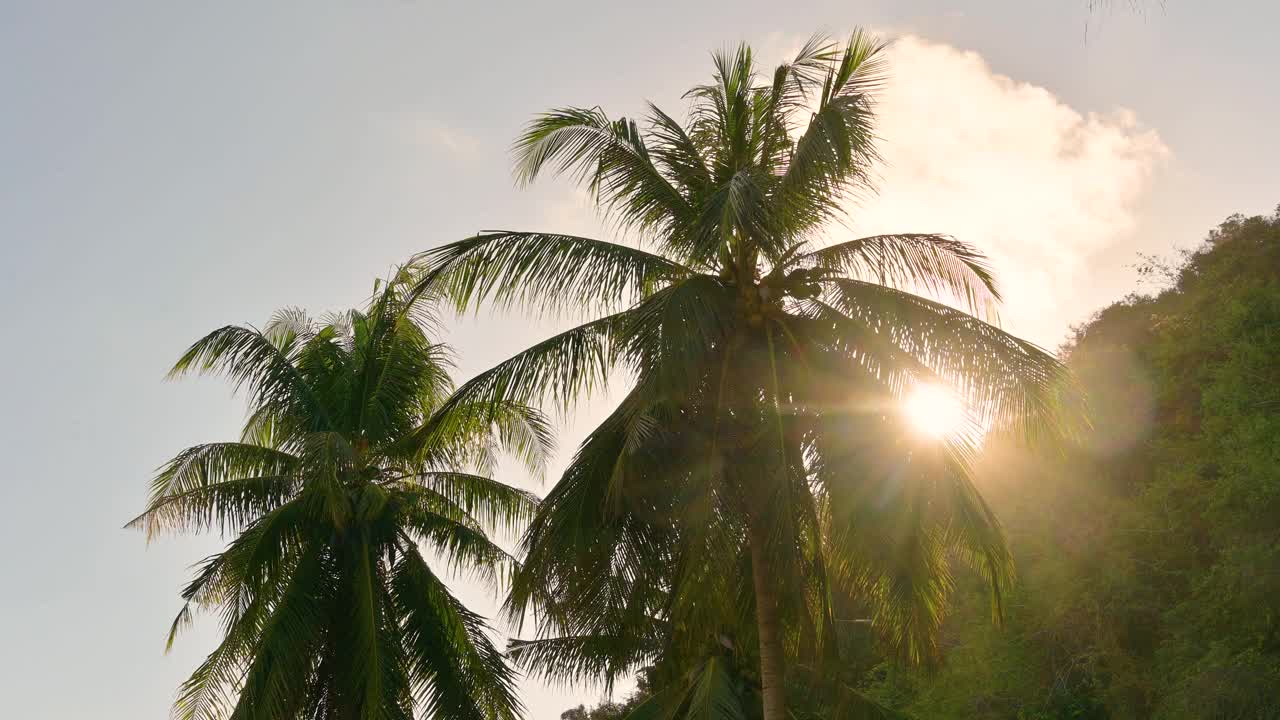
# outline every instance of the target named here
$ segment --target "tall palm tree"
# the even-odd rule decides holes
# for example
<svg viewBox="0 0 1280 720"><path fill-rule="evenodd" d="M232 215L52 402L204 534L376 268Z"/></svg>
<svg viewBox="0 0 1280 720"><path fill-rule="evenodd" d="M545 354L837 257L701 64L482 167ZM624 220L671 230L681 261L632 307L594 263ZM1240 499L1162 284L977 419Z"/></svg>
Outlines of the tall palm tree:
<svg viewBox="0 0 1280 720"><path fill-rule="evenodd" d="M764 720L783 719L786 658L830 654L833 594L854 594L864 602L887 646L918 662L932 655L950 581L948 558L957 553L989 577L996 609L1011 566L1001 528L970 480L975 431L926 442L903 432L898 401L918 383L943 383L968 405L974 427L1040 436L1055 429L1064 371L1057 359L989 322L999 294L983 254L946 235L915 233L827 242L851 197L866 188L873 151L873 93L884 79L883 44L858 31L842 48L815 37L792 60L761 77L748 47L714 55L714 80L690 90L686 125L651 104L643 122L610 118L597 108L560 108L536 117L516 143L518 179L526 184L551 168L585 184L609 219L641 240L639 247L545 232L492 231L424 252L422 288L448 294L460 309L487 299L536 311L594 312L600 317L552 337L470 380L449 402L481 409L499 402L566 404L601 385L616 369L630 373L630 388L611 415L590 434L541 506L524 539L525 561L508 601L514 619L536 610L541 639L517 647L521 660L551 676L615 676L659 657L695 657L706 642L757 643Z"/></svg>
<svg viewBox="0 0 1280 720"><path fill-rule="evenodd" d="M512 558L486 536L485 526L512 528L532 517L535 498L485 476L496 452L509 449L536 467L549 446L548 426L538 412L510 402L485 411L488 422L474 422L479 413L439 413L451 389L448 348L432 340L429 298L408 291L406 270L376 292L368 308L313 321L297 309L279 312L263 330L233 325L217 329L191 346L170 372L174 377L194 372L221 374L248 394L251 410L240 441L203 444L183 450L155 475L148 508L129 524L148 533L217 531L232 537L225 549L204 561L182 593L186 603L174 622L169 641L192 620L193 609L219 613L224 639L181 687L173 715L184 720L238 719L411 720L416 707L431 717L464 720L508 720L521 715L512 669L487 635L486 621L459 603L427 559L433 552L450 566L501 583L516 566Z"/></svg>

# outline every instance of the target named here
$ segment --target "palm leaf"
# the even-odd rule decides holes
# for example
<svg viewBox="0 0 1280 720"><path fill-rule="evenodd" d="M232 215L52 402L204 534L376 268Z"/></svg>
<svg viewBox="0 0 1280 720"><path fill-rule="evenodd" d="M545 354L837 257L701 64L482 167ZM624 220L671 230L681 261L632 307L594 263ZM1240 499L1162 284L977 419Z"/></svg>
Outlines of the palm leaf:
<svg viewBox="0 0 1280 720"><path fill-rule="evenodd" d="M693 272L673 260L622 245L576 236L548 233L492 231L432 249L417 256L423 273L417 287L439 289L460 311L491 297L500 307L518 303L535 311L610 312L652 293L656 289Z"/></svg>
<svg viewBox="0 0 1280 720"><path fill-rule="evenodd" d="M290 499L297 490L297 477L285 475L273 475L232 479L162 495L152 500L145 511L124 526L128 529L141 529L151 538L163 532L185 531L200 532L216 527L221 534L239 531L259 517L272 511Z"/></svg>
<svg viewBox="0 0 1280 720"><path fill-rule="evenodd" d="M544 113L533 120L515 143L517 181L523 184L531 183L549 163L555 163L560 172L571 172L593 192L601 206L628 227L652 234L675 227L690 215L691 209L685 198L655 164L637 123L623 118L611 121L598 109L565 108Z"/></svg>
<svg viewBox="0 0 1280 720"><path fill-rule="evenodd" d="M468 516L476 518L487 527L498 527L509 531L522 526L529 521L537 510L538 498L534 494L502 483L485 476L456 472L433 471L413 474L401 481L411 483L438 494Z"/></svg>
<svg viewBox="0 0 1280 720"><path fill-rule="evenodd" d="M414 694L419 698L428 716L445 720L514 720L520 716L522 707L515 694L513 674L487 636L483 619L464 608L431 571L415 548L408 545L392 573L390 588L397 612L403 619L402 629Z"/></svg>
<svg viewBox="0 0 1280 720"><path fill-rule="evenodd" d="M1001 299L986 256L971 246L944 235L930 234L894 234L867 237L841 243L798 256L794 263L839 272L850 278L874 282L900 289L920 288L933 294L953 297L965 303L970 311L988 314Z"/></svg>
<svg viewBox="0 0 1280 720"><path fill-rule="evenodd" d="M455 570L465 570L495 586L504 585L518 566L515 558L487 537L477 523L470 516L450 513L447 507L437 503L435 494L411 489L397 492L397 517L406 534L425 543L433 550L443 555Z"/></svg>
<svg viewBox="0 0 1280 720"><path fill-rule="evenodd" d="M258 330L236 326L226 326L214 331L192 345L179 359L169 373L170 380L192 372L224 374L231 380L236 391L246 387L251 395L250 402L256 408L271 408L279 414L287 408L300 405L318 421L329 422L329 412L313 389L306 383L294 363L293 352L300 344L295 341L278 346L279 334L271 337Z"/></svg>
<svg viewBox="0 0 1280 720"><path fill-rule="evenodd" d="M831 64L820 92L818 106L807 127L796 141L794 149L780 181L779 198L795 238L842 213L841 204L852 190L866 183L868 169L877 158L872 127L874 112L872 97L884 81L884 45L858 30L853 34L838 61Z"/></svg>
<svg viewBox="0 0 1280 720"><path fill-rule="evenodd" d="M1072 434L1084 418L1071 414L1079 392L1062 362L1032 343L1016 337L991 324L943 304L891 288L847 278L832 278L821 281L831 289L831 303L848 317L860 319L898 347L930 368L963 398L982 424L1014 431L1033 441Z"/></svg>
<svg viewBox="0 0 1280 720"><path fill-rule="evenodd" d="M251 662L239 687L239 699L230 715L230 720L253 720L289 716L296 713L305 701L305 678L309 676L315 649L320 642L323 626L321 621L324 596L316 591L323 565L321 555L313 550L296 569L288 587L256 633Z"/></svg>
<svg viewBox="0 0 1280 720"><path fill-rule="evenodd" d="M614 680L652 660L656 655L657 649L649 638L637 635L615 636L600 634L550 637L530 640L511 640L507 652L515 663L543 681L572 685L586 678L602 678L608 689Z"/></svg>

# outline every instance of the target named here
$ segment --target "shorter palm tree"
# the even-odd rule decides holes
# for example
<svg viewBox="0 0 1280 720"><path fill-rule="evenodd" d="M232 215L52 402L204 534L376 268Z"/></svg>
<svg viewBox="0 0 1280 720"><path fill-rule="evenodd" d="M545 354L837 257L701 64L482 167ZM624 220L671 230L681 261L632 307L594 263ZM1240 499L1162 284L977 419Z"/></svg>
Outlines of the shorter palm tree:
<svg viewBox="0 0 1280 720"><path fill-rule="evenodd" d="M511 450L536 469L551 447L548 425L538 412L509 402L477 412L436 413L451 392L448 348L431 340L430 298L408 292L403 271L377 290L368 308L313 321L297 310L280 311L264 330L238 326L221 327L194 344L170 371L173 378L192 372L221 374L249 394L251 411L240 441L203 444L182 451L156 474L147 510L128 524L152 535L167 531L217 531L233 537L224 550L205 560L181 594L186 602L173 624L169 644L198 608L218 612L224 639L181 687L173 715L184 720L313 718L411 720L417 707L431 717L464 720L512 719L521 714L512 670L488 636L485 619L463 606L428 562L423 546L457 568L501 584L516 562L486 535L485 526L513 530L533 514L535 497L486 477L498 451Z"/></svg>

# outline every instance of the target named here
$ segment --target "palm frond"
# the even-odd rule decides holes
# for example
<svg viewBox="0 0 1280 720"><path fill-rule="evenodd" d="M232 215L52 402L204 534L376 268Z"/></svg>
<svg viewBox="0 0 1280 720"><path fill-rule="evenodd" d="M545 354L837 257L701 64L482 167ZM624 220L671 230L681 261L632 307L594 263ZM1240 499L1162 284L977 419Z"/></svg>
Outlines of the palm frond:
<svg viewBox="0 0 1280 720"><path fill-rule="evenodd" d="M385 562L381 556L384 549L367 533L349 539L338 553L342 568L339 582L346 585L341 600L344 618L334 629L333 648L338 656L336 672L337 689L358 711L359 720L382 720L400 715L412 718L412 713L400 713L409 696L408 683L396 666L403 666L396 619L387 594ZM375 508L380 494L374 494L369 504Z"/></svg>
<svg viewBox="0 0 1280 720"><path fill-rule="evenodd" d="M573 172L578 181L587 185L605 211L620 220L624 226L652 235L659 235L687 218L692 211L686 199L654 162L639 126L626 118L611 121L600 109L564 108L544 113L533 120L515 143L517 181L523 184L531 183L548 164L555 163L560 172Z"/></svg>
<svg viewBox="0 0 1280 720"><path fill-rule="evenodd" d="M784 148L789 145L789 136L795 128L792 125L792 116L804 111L822 87L829 67L837 59L837 48L827 36L820 33L812 36L802 45L792 60L779 66L775 69L762 112L761 122L777 122L779 128L787 135L776 140ZM772 157L768 151L761 153L764 158Z"/></svg>
<svg viewBox="0 0 1280 720"><path fill-rule="evenodd" d="M287 355L291 349L306 343L316 333L316 327L306 311L300 308L288 307L276 311L263 329L262 334L271 341L273 345Z"/></svg>
<svg viewBox="0 0 1280 720"><path fill-rule="evenodd" d="M557 483L542 502L523 539L524 562L513 583L505 605L509 620L519 629L528 611L541 611L550 619L560 619L570 634L609 634L607 630L633 613L644 615L653 609L645 605L666 582L658 582L655 573L665 573L661 560L670 526L660 520L662 513L654 513L650 520L629 512L622 502L630 487L626 462L639 418L643 417L650 399L648 388L632 391L609 417L587 437ZM655 486L652 497L662 498L661 489Z"/></svg>
<svg viewBox="0 0 1280 720"><path fill-rule="evenodd" d="M1079 391L1067 369L1058 359L1032 343L1016 337L991 324L943 304L902 291L848 278L832 278L821 281L830 289L830 302L848 317L856 318L937 373L963 400L982 425L1015 432L1034 442L1072 434L1084 420L1077 412Z"/></svg>
<svg viewBox="0 0 1280 720"><path fill-rule="evenodd" d="M400 481L418 485L439 495L459 508L461 512L477 519L484 525L510 531L523 526L534 516L539 499L531 493L502 483L487 477L459 472L430 471L414 474Z"/></svg>
<svg viewBox="0 0 1280 720"><path fill-rule="evenodd" d="M615 311L673 281L693 274L692 270L672 260L623 245L576 236L549 233L493 231L425 251L415 261L423 269L418 288L434 288L449 298L460 311L489 298L501 307L519 304L531 311L589 312L602 313Z"/></svg>
<svg viewBox="0 0 1280 720"><path fill-rule="evenodd" d="M515 676L488 637L484 620L465 608L430 570L418 551L410 544L404 548L404 555L392 571L390 584L392 596L398 615L403 618L402 629L413 693L420 700L427 716L444 720L516 720L524 711L515 691Z"/></svg>
<svg viewBox="0 0 1280 720"><path fill-rule="evenodd" d="M862 384L860 403L850 402L843 411L830 411L815 419L809 447L811 475L822 494L822 517L830 577L834 585L870 608L873 629L880 635L886 650L913 664L937 659L939 631L953 587L949 549L980 537L992 544L982 548L1001 564L995 569L1003 576L1007 569L1007 549L997 525L984 524L981 519L965 518L967 538L960 541L958 522L969 507L954 507L954 497L968 488L967 464L971 448L963 440L941 443L909 432L901 416L884 412L880 399L889 396L888 388Z"/></svg>
<svg viewBox="0 0 1280 720"><path fill-rule="evenodd" d="M414 425L418 419L443 403L453 388L449 372L451 361L447 347L429 340L416 328L407 328L396 332L361 358L360 386L349 404L349 427L356 428L368 439L380 445L397 440Z"/></svg>
<svg viewBox="0 0 1280 720"><path fill-rule="evenodd" d="M984 316L994 315L995 304L1001 300L988 260L985 255L972 246L945 235L931 234L895 234L866 237L837 244L798 256L793 261L799 265L837 272L847 277L910 291L918 288L935 295L954 298L964 303L967 309Z"/></svg>
<svg viewBox="0 0 1280 720"><path fill-rule="evenodd" d="M713 655L698 663L678 677L671 685L652 695L629 713L624 720L743 720L755 716L746 709L759 702L758 694L737 676L724 658Z"/></svg>
<svg viewBox="0 0 1280 720"><path fill-rule="evenodd" d="M256 604L269 605L287 580L289 574L298 563L305 545L304 520L312 513L304 499L294 499L257 519L237 536L223 551L205 560L199 572L182 591L183 599L204 610L221 609L224 629L227 633L245 617L252 614L250 608Z"/></svg>
<svg viewBox="0 0 1280 720"><path fill-rule="evenodd" d="M513 556L488 538L475 520L465 515L453 515L438 503L434 494L407 489L396 494L402 503L396 515L406 535L426 543L430 548L444 557L455 571L465 571L495 587L501 587L507 583L519 564Z"/></svg>
<svg viewBox="0 0 1280 720"><path fill-rule="evenodd" d="M274 408L277 412L298 405L318 422L329 422L328 411L315 392L304 380L294 362L294 354L302 345L297 337L290 336L290 341L281 346L276 346L282 337L277 333L274 338L254 329L237 326L226 326L214 331L192 345L179 359L169 373L169 379L181 377L191 372L224 374L231 381L235 390L247 389L250 394L250 404L256 408Z"/></svg>
<svg viewBox="0 0 1280 720"><path fill-rule="evenodd" d="M272 609L256 633L251 662L237 688L239 698L229 720L256 720L260 718L287 717L296 714L306 700L305 678L309 676L316 649L321 639L324 625L321 621L325 596L316 590L323 572L323 561L320 553L311 551L296 569L288 588Z"/></svg>
<svg viewBox="0 0 1280 720"><path fill-rule="evenodd" d="M274 510L293 497L298 488L296 477L288 475L275 475L238 478L195 487L154 497L144 512L125 525L126 529L142 529L150 540L161 533L179 531L202 532L216 527L223 534L239 531L258 518Z"/></svg>
<svg viewBox="0 0 1280 720"><path fill-rule="evenodd" d="M172 644L174 630L180 629L192 603L199 605L225 603L223 639L180 688L172 710L174 720L222 720L233 712L239 701L236 690L254 657L261 630L267 622L276 599L284 594L289 584L281 581L282 573L266 570L249 577L253 567L264 564L257 551L264 543L264 535L278 535L265 529L272 524L260 521L227 550L206 562L200 574L182 593L187 603L171 630L170 639ZM276 569L287 560L282 554L272 554L269 565ZM286 514L283 508L272 513L268 518L279 519Z"/></svg>
<svg viewBox="0 0 1280 720"><path fill-rule="evenodd" d="M717 277L698 275L668 287L637 305L621 317L616 334L621 353L635 372L656 381L655 391L671 400L684 388L696 386L716 364L716 359L727 349L736 303L734 290Z"/></svg>
<svg viewBox="0 0 1280 720"><path fill-rule="evenodd" d="M817 106L807 127L797 140L779 184L779 201L786 214L793 239L843 213L841 205L851 191L867 184L869 167L878 159L874 146L874 94L884 82L884 44L857 30L852 36L838 60L830 64L820 92Z"/></svg>
<svg viewBox="0 0 1280 720"><path fill-rule="evenodd" d="M247 631L224 637L219 645L180 687L171 714L174 720L223 720L234 708L236 701L233 695L236 682L243 673L249 649L249 639Z"/></svg>
<svg viewBox="0 0 1280 720"><path fill-rule="evenodd" d="M549 420L542 412L529 405L507 402L494 403L488 414L492 419L492 428L490 435L496 442L496 449L519 460L534 478L544 477L548 461L554 453L556 447L554 433ZM492 463L482 466L490 475L497 469ZM470 417L478 417L473 413Z"/></svg>
<svg viewBox="0 0 1280 720"><path fill-rule="evenodd" d="M431 421L415 434L415 438L439 432L441 423L468 422L479 413L487 423L493 421L503 403L527 406L548 398L565 410L574 400L603 386L618 357L614 348L619 324L629 315L625 312L586 323L551 337L481 373L460 386Z"/></svg>
<svg viewBox="0 0 1280 720"><path fill-rule="evenodd" d="M973 476L975 449L961 439L948 438L941 449L945 468L938 499L946 514L943 535L944 543L988 582L992 621L997 624L1003 623L1005 614L1005 601L1014 580L1014 564L1006 536L1000 523L974 483Z"/></svg>
<svg viewBox="0 0 1280 720"><path fill-rule="evenodd" d="M700 197L712 183L712 178L702 151L681 124L653 103L649 103L649 136L652 156L655 162L686 196ZM668 229L674 233L683 232L679 226Z"/></svg>
<svg viewBox="0 0 1280 720"><path fill-rule="evenodd" d="M508 653L517 666L524 668L531 676L547 681L573 687L587 679L602 679L606 688L610 688L614 680L654 659L658 648L644 635L613 636L601 634L550 637L530 640L512 640L509 644Z"/></svg>
<svg viewBox="0 0 1280 720"><path fill-rule="evenodd" d="M230 494L236 487L244 491L239 496L239 502L253 503L253 499L244 493L253 491L246 479L264 479L254 487L261 491L256 497L261 502L270 502L285 490L280 479L291 475L298 466L298 459L289 453L249 443L208 443L187 448L159 469L151 484L149 509L125 526L145 530L149 538L166 528L165 515L155 512L162 506L170 506L173 499L182 497L195 498L199 491L241 480L241 485L224 485L225 491ZM229 513L219 517L235 524L247 519L228 507ZM241 513L250 511L249 506L241 506Z"/></svg>
<svg viewBox="0 0 1280 720"><path fill-rule="evenodd" d="M745 700L739 684L735 683L723 659L716 657L709 658L693 683L688 697L686 713L687 717L709 720L746 720L748 714L744 706Z"/></svg>

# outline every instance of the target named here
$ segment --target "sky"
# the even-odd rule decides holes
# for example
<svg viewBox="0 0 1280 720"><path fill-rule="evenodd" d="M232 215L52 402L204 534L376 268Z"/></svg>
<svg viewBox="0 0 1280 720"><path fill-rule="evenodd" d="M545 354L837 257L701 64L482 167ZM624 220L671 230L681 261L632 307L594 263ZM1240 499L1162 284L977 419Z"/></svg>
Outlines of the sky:
<svg viewBox="0 0 1280 720"><path fill-rule="evenodd" d="M244 408L218 379L163 382L165 370L191 341L223 323L260 323L285 304L320 312L358 305L392 265L423 249L486 229L510 228L603 233L585 197L566 182L546 181L523 191L511 182L509 148L522 123L541 110L564 105L600 105L612 114L636 114L648 98L678 114L682 90L709 77L708 51L748 40L772 64L818 29L842 36L858 24L897 39L880 111L880 189L851 208L851 227L832 227L832 242L879 231L949 232L990 252L1005 288L1004 327L1053 348L1075 323L1134 288L1136 255L1192 246L1228 214L1270 212L1280 201L1280 143L1274 142L1280 95L1273 92L1280 7L1271 3L1166 1L1089 10L1086 0L794 2L472 3L448 7L410 0L330 3L25 2L8 0L0 5L0 371L8 385L0 412L4 475L0 481L0 695L13 718L163 718L178 684L213 645L216 623L208 619L165 656L163 640L189 566L220 546L217 537L152 542L120 527L141 509L153 469L186 445L234 437ZM479 371L555 329L549 322L484 314L453 322L448 338L460 355L459 377ZM549 688L531 680L522 683L531 720L554 720L566 707L599 698L596 688ZM565 422L560 445L566 454L605 407L602 399ZM458 592L482 612L494 607L481 589L462 584ZM503 477L544 493L548 485L510 472Z"/></svg>

